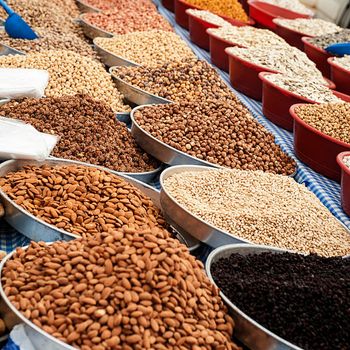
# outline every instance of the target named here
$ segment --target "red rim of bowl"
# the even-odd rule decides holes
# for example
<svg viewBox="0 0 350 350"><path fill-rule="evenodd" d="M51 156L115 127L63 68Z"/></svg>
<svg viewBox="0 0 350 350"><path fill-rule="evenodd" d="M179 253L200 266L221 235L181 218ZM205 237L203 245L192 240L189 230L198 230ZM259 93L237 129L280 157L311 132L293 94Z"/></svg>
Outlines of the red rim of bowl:
<svg viewBox="0 0 350 350"><path fill-rule="evenodd" d="M298 18L313 18L315 14L311 15L312 14L306 14L293 11L279 6L268 3L271 7L274 7L279 10L281 9L284 11L291 13L292 15L301 16L309 16L307 17L295 17ZM270 12L269 11L264 9L265 10L257 9L260 10L262 12L264 12L270 16L277 18L285 18ZM253 0L248 0L248 5L253 6L257 3L260 4L260 3L264 3L263 1Z"/></svg>
<svg viewBox="0 0 350 350"><path fill-rule="evenodd" d="M206 31L206 33L210 36L211 36L220 41L228 45L235 46L233 47L247 48L247 46L244 46L240 44L236 43L232 41L228 41L228 40L222 38L216 34L215 33L211 33L210 29L218 29L216 28L208 28ZM226 53L227 55L227 52Z"/></svg>
<svg viewBox="0 0 350 350"><path fill-rule="evenodd" d="M350 69L348 70L334 62L334 58L336 57L329 57L327 60L328 63L333 67L334 67L339 70L345 74L350 75Z"/></svg>
<svg viewBox="0 0 350 350"><path fill-rule="evenodd" d="M350 151L346 151L338 154L336 159L338 164L343 171L349 175L350 175L350 168L345 165L343 161L343 158L346 156L350 156Z"/></svg>
<svg viewBox="0 0 350 350"><path fill-rule="evenodd" d="M311 47L313 49L322 53L326 55L330 55L327 51L322 48L316 46L312 44L307 40L311 38L312 37L305 36L301 38L302 42L307 46Z"/></svg>
<svg viewBox="0 0 350 350"><path fill-rule="evenodd" d="M266 75L277 74L282 74L280 73L260 72L259 74L259 78L265 83L271 86L281 92L309 103L317 104L321 104L320 103L315 101L299 95L295 93L285 89L277 85L269 80L265 77ZM341 98L340 96L344 95L349 97L349 102L350 100L350 96L347 95L334 90L328 85L329 86L325 85L333 92L333 94L338 97ZM335 84L328 79L324 77L323 78L329 83ZM346 101L344 100L344 102L348 102Z"/></svg>
<svg viewBox="0 0 350 350"><path fill-rule="evenodd" d="M274 20L279 19L284 19L286 18L282 18L278 17L280 18L275 18L272 20L277 27L280 27L289 31L295 34L297 34L307 38L314 38L315 36L316 35L312 35L294 30L278 23Z"/></svg>
<svg viewBox="0 0 350 350"><path fill-rule="evenodd" d="M311 131L326 139L327 140L337 144L344 147L350 148L350 143L347 143L343 141L338 140L320 131L313 127L308 124L298 116L295 110L297 107L306 105L309 106L309 104L305 104L301 103L299 104L295 104L291 106L289 110L291 115L294 120L301 124L302 124L302 126Z"/></svg>

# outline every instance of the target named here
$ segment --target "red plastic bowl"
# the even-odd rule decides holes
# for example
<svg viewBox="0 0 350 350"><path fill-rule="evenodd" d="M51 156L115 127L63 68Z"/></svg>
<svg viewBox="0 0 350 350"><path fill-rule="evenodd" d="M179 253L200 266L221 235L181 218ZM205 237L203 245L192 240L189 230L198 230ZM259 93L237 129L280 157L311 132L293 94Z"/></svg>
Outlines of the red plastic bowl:
<svg viewBox="0 0 350 350"><path fill-rule="evenodd" d="M200 47L208 51L210 47L210 43L209 34L207 33L207 29L212 28L218 28L219 26L206 21L188 13L189 25L189 30L191 41ZM224 16L219 16L234 26L238 26L239 27L249 25L254 25L255 22L251 20L248 22L244 22L228 18Z"/></svg>
<svg viewBox="0 0 350 350"><path fill-rule="evenodd" d="M189 4L184 1L180 0L174 0L174 7L175 17L176 23L186 29L189 29L189 17L187 13L186 12L187 9L200 9L197 7Z"/></svg>
<svg viewBox="0 0 350 350"><path fill-rule="evenodd" d="M330 78L331 78L331 71L329 63L327 61L329 57L333 56L323 49L316 46L308 42L309 37L303 37L302 40L304 44L304 50L307 56L315 63L317 67L322 73L325 77Z"/></svg>
<svg viewBox="0 0 350 350"><path fill-rule="evenodd" d="M294 150L297 157L315 171L340 183L341 174L339 166L337 165L336 158L339 153L347 151L350 151L350 144L337 140L334 138L323 133L307 124L303 120L298 117L295 111L296 107L304 104L295 104L290 109L290 113L294 121Z"/></svg>
<svg viewBox="0 0 350 350"><path fill-rule="evenodd" d="M334 59L335 58L331 57L327 60L331 68L331 77L332 81L336 84L338 90L343 93L350 95L350 70L347 70L334 62Z"/></svg>
<svg viewBox="0 0 350 350"><path fill-rule="evenodd" d="M265 76L271 74L263 72L259 74L259 76L263 83L263 89L262 108L264 116L275 124L287 130L292 131L293 129L293 119L290 115L289 111L291 106L295 104L308 103L318 103L314 101L300 96L296 94L278 86L267 79ZM339 98L347 102L350 102L350 96L334 91L333 94ZM327 80L329 88L335 88L334 84L331 81Z"/></svg>
<svg viewBox="0 0 350 350"><path fill-rule="evenodd" d="M290 19L301 18L310 18L313 16L297 13L277 6L259 1L251 0L248 1L249 7L249 14L252 19L256 21L257 25L261 27L271 29L275 31L276 25L273 21L273 19L278 17Z"/></svg>
<svg viewBox="0 0 350 350"><path fill-rule="evenodd" d="M314 37L314 36L294 30L286 27L280 24L276 23L275 18L272 22L276 25L275 32L281 37L289 44L303 51L304 51L304 44L302 40L303 37Z"/></svg>
<svg viewBox="0 0 350 350"><path fill-rule="evenodd" d="M174 0L162 0L162 5L167 9L172 12L174 12Z"/></svg>
<svg viewBox="0 0 350 350"><path fill-rule="evenodd" d="M350 156L350 152L343 152L337 155L337 162L341 169L341 201L343 209L344 210L346 214L350 216L350 170L343 162L343 158L346 156Z"/></svg>

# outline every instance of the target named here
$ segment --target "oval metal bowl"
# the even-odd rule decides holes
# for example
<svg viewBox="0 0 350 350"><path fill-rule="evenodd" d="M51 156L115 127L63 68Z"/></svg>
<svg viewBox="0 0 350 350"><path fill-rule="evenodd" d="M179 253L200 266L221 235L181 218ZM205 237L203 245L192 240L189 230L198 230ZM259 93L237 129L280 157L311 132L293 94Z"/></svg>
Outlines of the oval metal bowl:
<svg viewBox="0 0 350 350"><path fill-rule="evenodd" d="M302 350L301 348L287 341L273 333L251 318L242 311L230 300L226 297L224 293L220 291L220 295L226 304L235 322L235 336L242 342L252 350ZM234 244L218 248L211 252L206 262L205 269L210 280L215 286L216 284L211 273L211 265L221 258L225 258L235 253L236 254L246 255L251 254L260 254L264 252L270 252L278 254L289 252L286 250L265 246L241 244Z"/></svg>
<svg viewBox="0 0 350 350"><path fill-rule="evenodd" d="M113 37L113 34L106 31L100 28L89 23L85 20L84 14L82 14L81 16L80 14L78 21L82 28L85 35L86 36L91 39L93 39L97 37L106 37L108 38Z"/></svg>
<svg viewBox="0 0 350 350"><path fill-rule="evenodd" d="M77 5L80 12L83 13L96 13L101 12L101 10L83 2L84 1L78 0L76 0Z"/></svg>
<svg viewBox="0 0 350 350"><path fill-rule="evenodd" d="M96 37L93 41L94 47L97 53L101 60L107 67L118 66L140 66L140 65L134 62L117 55L103 48L99 45L96 42Z"/></svg>
<svg viewBox="0 0 350 350"><path fill-rule="evenodd" d="M43 241L50 242L60 240L69 240L79 238L79 236L58 228L55 226L44 222L30 213L10 199L5 192L0 189L0 198L5 209L5 220L18 231L32 240L37 241ZM10 160L0 164L0 177L4 176L10 172L19 170L26 165L34 165L38 166L46 164L47 165L70 165L74 164L97 168L113 173L121 177L136 187L151 199L158 208L160 208L159 192L150 186L138 180L120 173L114 172L102 167L84 163L60 159L49 159L42 162L24 160Z"/></svg>
<svg viewBox="0 0 350 350"><path fill-rule="evenodd" d="M0 106L10 101L10 99L8 98L0 98Z"/></svg>
<svg viewBox="0 0 350 350"><path fill-rule="evenodd" d="M155 104L165 104L172 103L172 101L166 99L150 93L143 90L130 84L119 78L113 74L114 67L110 67L109 71L118 89L124 96L128 101L138 106L144 105Z"/></svg>
<svg viewBox="0 0 350 350"><path fill-rule="evenodd" d="M19 50L13 48L7 45L0 43L0 56L9 55L25 55L25 53Z"/></svg>

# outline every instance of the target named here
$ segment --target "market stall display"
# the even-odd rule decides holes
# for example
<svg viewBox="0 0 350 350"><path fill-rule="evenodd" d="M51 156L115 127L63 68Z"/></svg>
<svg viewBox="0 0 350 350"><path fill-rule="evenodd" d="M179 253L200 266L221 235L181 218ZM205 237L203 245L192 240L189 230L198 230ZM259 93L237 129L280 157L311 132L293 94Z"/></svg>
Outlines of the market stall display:
<svg viewBox="0 0 350 350"><path fill-rule="evenodd" d="M343 56L345 57L340 57L328 58L328 62L331 68L331 77L332 81L336 84L337 90L346 94L350 95L350 56Z"/></svg>

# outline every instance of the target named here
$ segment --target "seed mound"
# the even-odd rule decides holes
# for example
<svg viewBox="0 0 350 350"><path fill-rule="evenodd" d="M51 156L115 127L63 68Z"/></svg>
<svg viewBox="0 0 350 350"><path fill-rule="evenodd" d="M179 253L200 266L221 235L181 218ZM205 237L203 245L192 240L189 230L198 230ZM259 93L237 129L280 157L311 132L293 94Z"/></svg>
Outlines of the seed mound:
<svg viewBox="0 0 350 350"><path fill-rule="evenodd" d="M195 102L186 102L178 104L169 104L145 107L135 113L134 118L138 125L144 130L161 141L174 148L197 158L225 167L254 170L258 169L274 173L289 175L295 172L295 162L274 143L274 136L255 120L247 109L239 102L235 103L213 100L209 100L203 103Z"/></svg>
<svg viewBox="0 0 350 350"><path fill-rule="evenodd" d="M5 68L31 68L44 69L48 71L50 76L49 83L45 91L45 95L49 97L59 97L65 95L86 94L111 106L115 112L130 111L130 107L124 104L122 95L115 86L110 75L106 71L103 65L89 57L85 57L71 51L59 50L49 50L25 55L13 55L0 57L0 67Z"/></svg>
<svg viewBox="0 0 350 350"><path fill-rule="evenodd" d="M322 204L316 196L303 185L288 177L255 171L227 170L204 170L194 172L190 171L170 176L164 181L164 189L180 204L193 214L208 223L228 233L256 244L268 245L297 251L303 253L315 253L322 256L346 255L350 253L350 234Z"/></svg>
<svg viewBox="0 0 350 350"><path fill-rule="evenodd" d="M157 67L117 67L112 70L112 75L119 78L128 83L144 90L148 92L173 101L179 102L186 101L202 101L208 99L220 99L234 101L238 100L234 94L220 77L216 70L204 60L195 60L184 60L180 62L169 62Z"/></svg>
<svg viewBox="0 0 350 350"><path fill-rule="evenodd" d="M84 237L92 237L101 232L109 232L121 227L137 229L165 225L165 222L158 208L154 206L152 201L138 189L119 176L92 167L70 164L53 166L45 165L39 167L33 166L26 166L15 172L11 172L0 179L0 188L17 204L39 219L66 231Z"/></svg>
<svg viewBox="0 0 350 350"><path fill-rule="evenodd" d="M298 106L295 110L297 116L311 126L325 134L330 136L340 141L350 144L350 103L341 102L341 103L314 105L306 105Z"/></svg>
<svg viewBox="0 0 350 350"><path fill-rule="evenodd" d="M189 10L186 10L186 13L203 20L207 22L221 27L226 26L233 26L229 22L225 20L221 17L212 13L212 12L204 10L191 9L187 9Z"/></svg>
<svg viewBox="0 0 350 350"><path fill-rule="evenodd" d="M27 249L19 248L7 262L2 272L2 281L5 292L11 302L23 315L45 331L60 340L82 350L127 349L143 350L148 349L170 350L187 349L226 350L240 350L231 339L234 324L218 294L217 288L212 285L203 270L203 265L193 257L185 246L175 239L171 238L168 232L157 227L150 230L136 231L131 229L117 230L113 234L103 233L97 234L94 239L80 239L68 242L56 242L50 245L43 242L32 242Z"/></svg>
<svg viewBox="0 0 350 350"><path fill-rule="evenodd" d="M136 142L128 130L125 124L118 121L110 107L87 96L81 95L53 98L27 99L21 102L10 102L0 107L0 115L21 120L32 125L41 132L58 135L60 139L54 149L52 155L57 157L90 163L108 168L112 170L131 173L137 173L151 171L157 168L159 163L137 146Z"/></svg>
<svg viewBox="0 0 350 350"><path fill-rule="evenodd" d="M158 66L170 61L177 61L188 58L194 59L195 55L183 40L176 34L172 32L168 32L157 30L151 30L153 31L137 32L121 35L117 35L112 38L97 38L93 41L99 46L115 55L120 56L126 59L145 66Z"/></svg>
<svg viewBox="0 0 350 350"><path fill-rule="evenodd" d="M349 71L350 73L350 55L346 55L342 57L335 57L334 59L334 63L335 63L341 67Z"/></svg>
<svg viewBox="0 0 350 350"><path fill-rule="evenodd" d="M148 0L84 0L83 3L84 3L95 8L105 11L106 10L124 10L133 11L137 10L140 6L149 8L153 9L157 9L156 8L152 1Z"/></svg>
<svg viewBox="0 0 350 350"><path fill-rule="evenodd" d="M350 305L349 287L350 283L350 259L320 257L315 255L304 256L290 253L278 254L266 253L244 256L237 254L233 254L229 257L220 259L212 265L211 270L214 280L224 294L239 308L249 316L271 331L303 349L312 350L326 349L343 350L348 348L349 327L350 317L349 313Z"/></svg>
<svg viewBox="0 0 350 350"><path fill-rule="evenodd" d="M350 42L350 29L344 29L334 33L328 34L320 36L313 38L308 38L307 41L316 46L320 48L324 49L330 45L332 44L346 42Z"/></svg>
<svg viewBox="0 0 350 350"><path fill-rule="evenodd" d="M297 13L302 14L313 16L314 16L314 12L310 9L302 4L299 0L262 0L262 2L268 3Z"/></svg>

